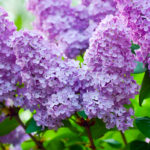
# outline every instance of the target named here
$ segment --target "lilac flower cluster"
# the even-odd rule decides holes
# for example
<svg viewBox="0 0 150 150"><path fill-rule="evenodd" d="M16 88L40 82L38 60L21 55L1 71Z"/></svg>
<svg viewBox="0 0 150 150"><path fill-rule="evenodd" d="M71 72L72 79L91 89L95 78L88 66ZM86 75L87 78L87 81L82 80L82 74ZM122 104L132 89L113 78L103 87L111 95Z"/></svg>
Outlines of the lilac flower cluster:
<svg viewBox="0 0 150 150"><path fill-rule="evenodd" d="M94 73L94 78L98 84L96 85L98 90L100 94L98 92L90 93L86 94L84 99L85 105L87 105L85 110L87 114L91 116L91 117L98 116L99 118L103 118L106 123L108 128L112 128L115 124L119 130L124 130L131 126L132 126L132 119L129 117L133 114L133 110L126 110L123 106L130 103L129 98L133 98L137 93L138 87L136 83L130 75L133 71L135 67L135 58L130 49L131 44L130 37L130 31L123 23L121 17L109 15L100 23L90 40L90 45L88 49L85 54L85 61L91 72Z"/></svg>
<svg viewBox="0 0 150 150"><path fill-rule="evenodd" d="M131 0L133 1L125 0L114 0L116 1L118 5L117 6L122 16L124 16L124 20L127 22L127 26L131 28L132 36L134 42L140 45L141 49L138 51L137 52L137 57L139 61L143 61L145 63L150 62L149 54L150 52L150 45L149 47L150 39L150 5L149 0ZM150 65L149 68L150 70Z"/></svg>
<svg viewBox="0 0 150 150"><path fill-rule="evenodd" d="M51 1L45 0L42 1L38 0L30 0L28 9L29 8L37 18L34 24L35 28L43 32L48 36L49 40L56 40L60 45L61 41L63 44L66 43L66 45L64 49L65 53L68 57L72 58L84 51L88 46L87 34L85 30L88 26L89 25L88 20L88 14L84 6L80 5L79 7L73 7L72 4L71 0L56 0L58 1L52 0Z"/></svg>
<svg viewBox="0 0 150 150"><path fill-rule="evenodd" d="M23 105L32 110L36 108L36 113L34 117L38 125L46 126L52 129L56 128L62 125L61 121L69 117L77 111L81 110L85 110L86 114L91 118L96 117L103 119L107 123L107 127L111 128L117 125L118 129L123 130L127 129L128 127L132 125L132 119L129 117L133 114L132 110L127 110L122 106L125 104L129 104L129 98L133 98L136 93L137 86L130 74L133 70L135 66L134 57L130 52L130 41L124 39L128 32L124 30L123 24L118 30L117 33L115 32L120 22L117 22L117 17L113 19L110 15L96 31L97 39L93 40L92 46L97 45L102 43L101 35L105 39L103 35L107 34L105 42L110 41L115 45L112 51L104 53L104 47L111 49L112 45L102 47L101 52L100 49L98 55L95 52L98 49L91 47L87 52L86 57L87 59L87 64L90 70L90 73L87 67L83 65L80 69L78 62L66 58L62 61L61 55L57 55L58 48L56 45L49 43L39 34L30 31L16 32L13 37L13 46L17 59L16 63L21 66L21 75L26 88L22 90L24 97L20 98L20 100L25 102ZM98 62L98 66L94 66L99 70L91 69L94 65L89 63L88 61L96 55L95 60L96 61L101 59L100 54L104 58ZM113 68L107 70L109 63L114 63ZM108 30L114 23L114 30L108 32ZM119 38L123 44L119 45L117 42ZM99 29L103 30L105 34L100 33ZM104 57L107 57L108 62L105 61ZM105 25L105 21L109 21L108 24ZM101 41L101 42L97 43L94 41ZM116 39L113 42L112 39ZM92 63L96 63L93 60ZM92 72L96 72L96 74Z"/></svg>
<svg viewBox="0 0 150 150"><path fill-rule="evenodd" d="M7 14L1 7L0 10L0 47L0 102L4 100L12 99L15 93L16 88L16 84L19 80L20 82L19 73L20 68L15 63L16 58L13 52L12 48L10 44L10 35L11 37L16 29L14 25L14 24L7 19Z"/></svg>
<svg viewBox="0 0 150 150"><path fill-rule="evenodd" d="M114 14L116 9L115 8L115 3L111 0L92 0L87 8L87 2L83 0L83 5L82 3L76 6L72 6L72 0L57 0L57 2L54 0L49 1L47 0L39 1L41 0L29 0L28 9L32 11L36 18L34 25L35 28L45 33L49 40L53 40L59 42L57 43L64 45L65 43L64 49L64 53L70 58L74 58L78 55L82 53L88 48L89 44L89 39L91 35L91 34L96 27L99 22L108 14Z"/></svg>
<svg viewBox="0 0 150 150"><path fill-rule="evenodd" d="M87 8L89 16L89 19L94 20L92 21L96 22L96 24L100 23L101 20L105 18L108 14L112 14L115 15L116 11L116 2L115 2L112 0L82 0L83 6L84 4Z"/></svg>
<svg viewBox="0 0 150 150"><path fill-rule="evenodd" d="M131 52L131 37L130 33L131 31L124 22L122 16L105 16L108 14L115 14L115 10L116 3L111 0L83 0L82 3L77 6L72 6L71 0L41 0L29 0L29 8L37 17L34 24L35 28L44 33L47 38L46 38L36 31L15 31L15 27L5 18L6 14L1 10L2 14L0 17L0 31L2 31L2 35L0 38L0 93L0 100L11 98L12 99L16 91L17 95L14 104L32 110L30 111L36 110L34 117L38 125L52 129L59 127L64 119L68 118L76 112L83 109L89 118L97 117L104 120L106 123L108 128L112 128L116 125L119 130L124 130L131 126L132 126L132 120L130 116L133 115L132 109L127 109L123 106L130 103L129 98L133 98L137 94L138 86L130 75L133 71L135 67L135 57ZM69 58L74 58L77 55L85 50L87 48L88 48L85 54L85 63L87 64L80 67L79 62ZM24 88L16 89L16 85L19 80L19 83L24 83ZM64 57L62 51L64 51L68 58ZM95 31L90 39L90 37L94 29Z"/></svg>
<svg viewBox="0 0 150 150"><path fill-rule="evenodd" d="M80 101L81 101L82 94L91 84L90 80L91 80L90 76L86 75L86 70L80 68L79 63L73 60L66 59L62 60L61 56L57 55L56 54L58 50L57 46L53 44L48 43L42 36L38 34L33 32L25 31L23 32L21 31L16 33L13 37L13 46L17 59L16 63L21 66L21 76L26 88L22 90L24 97L20 97L20 100L25 102L24 105L28 108L32 109L36 109L36 114L34 117L38 124L38 125L47 126L50 128L54 128L59 126L61 120L65 119L65 118L69 117L77 111L81 109Z"/></svg>

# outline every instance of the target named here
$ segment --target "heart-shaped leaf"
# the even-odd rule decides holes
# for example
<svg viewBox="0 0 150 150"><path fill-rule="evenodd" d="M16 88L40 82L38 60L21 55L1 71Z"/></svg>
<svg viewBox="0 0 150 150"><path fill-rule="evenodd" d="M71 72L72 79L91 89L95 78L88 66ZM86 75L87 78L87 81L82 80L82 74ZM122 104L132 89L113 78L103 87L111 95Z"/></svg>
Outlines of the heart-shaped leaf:
<svg viewBox="0 0 150 150"><path fill-rule="evenodd" d="M37 125L34 119L32 118L28 123L26 130L26 133L30 133L34 132L41 131L42 127L41 126L37 126Z"/></svg>

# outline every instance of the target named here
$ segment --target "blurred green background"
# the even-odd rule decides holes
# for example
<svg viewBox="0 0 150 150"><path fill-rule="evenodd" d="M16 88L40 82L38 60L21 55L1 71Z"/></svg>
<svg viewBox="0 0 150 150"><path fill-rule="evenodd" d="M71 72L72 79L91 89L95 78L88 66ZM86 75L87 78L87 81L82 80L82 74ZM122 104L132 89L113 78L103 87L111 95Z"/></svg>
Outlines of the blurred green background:
<svg viewBox="0 0 150 150"><path fill-rule="evenodd" d="M31 13L27 11L26 6L27 0L0 0L0 5L8 12L10 20L14 21L15 25L16 25L18 30L26 28L27 29L32 29L32 23L34 19L34 17Z"/></svg>

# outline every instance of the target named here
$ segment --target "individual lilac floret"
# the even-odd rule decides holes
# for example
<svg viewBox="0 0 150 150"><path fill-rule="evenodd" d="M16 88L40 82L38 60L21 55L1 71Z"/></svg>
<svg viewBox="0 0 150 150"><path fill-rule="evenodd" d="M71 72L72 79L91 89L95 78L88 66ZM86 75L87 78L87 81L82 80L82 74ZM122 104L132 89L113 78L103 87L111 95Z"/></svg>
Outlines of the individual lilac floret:
<svg viewBox="0 0 150 150"><path fill-rule="evenodd" d="M0 122L1 122L6 118L4 113L1 113L0 116Z"/></svg>
<svg viewBox="0 0 150 150"><path fill-rule="evenodd" d="M8 134L4 136L0 136L0 142L3 143L8 144L12 144L14 148L12 149L17 150L15 149L20 150L21 150L21 143L26 140L30 138L29 137L25 132L24 129L20 126L17 127L17 128Z"/></svg>
<svg viewBox="0 0 150 150"><path fill-rule="evenodd" d="M86 6L86 7L89 6L89 5L91 1L92 0L82 0L82 4Z"/></svg>
<svg viewBox="0 0 150 150"><path fill-rule="evenodd" d="M96 116L103 119L107 124L107 127L110 128L114 127L116 125L119 130L124 130L131 126L133 121L130 117L133 113L133 111L125 109L123 106L130 103L129 99L134 97L137 94L138 86L130 75L133 71L136 65L135 58L130 49L131 45L130 35L130 31L123 22L121 17L109 15L100 23L90 40L90 45L89 49L85 52L85 62L89 68L90 72L94 74L95 84L97 88L97 92L93 92L85 95L83 100L85 107L85 112L92 117Z"/></svg>
<svg viewBox="0 0 150 150"><path fill-rule="evenodd" d="M83 53L88 46L88 37L86 29L89 25L88 17L88 13L85 6L84 6L80 4L77 6L72 6L72 0L41 0L29 0L28 7L28 8L36 17L36 19L34 23L34 27L39 30L45 33L49 40L57 41L59 45L61 43L66 44L65 48L64 46L64 51L66 55L70 58L74 58L75 57L81 53Z"/></svg>
<svg viewBox="0 0 150 150"><path fill-rule="evenodd" d="M16 86L16 84L19 80L20 82L19 73L20 67L15 64L16 58L13 52L12 48L10 44L10 37L16 29L16 28L13 23L8 20L7 18L7 14L1 7L0 10L0 102L4 100L13 99L15 94Z"/></svg>
<svg viewBox="0 0 150 150"><path fill-rule="evenodd" d="M149 64L148 58L149 60L150 48L150 44L149 46L150 40L150 1L148 0L127 0L114 0L117 2L117 6L121 15L124 16L124 21L126 21L129 28L131 28L133 41L138 44L140 45L141 49L137 51L137 56L138 60L144 62L146 65L147 61ZM149 67L150 69L150 66Z"/></svg>
<svg viewBox="0 0 150 150"><path fill-rule="evenodd" d="M33 32L25 31L24 32L20 31L15 33L13 37L13 47L16 54L17 60L17 64L21 66L22 71L21 72L22 79L25 86L23 90L23 97L19 97L17 98L24 102L24 106L31 109L36 109L36 113L34 117L38 125L47 126L50 128L56 128L61 124L61 120L65 119L69 117L77 111L81 109L81 103L80 105L81 98L80 94L82 94L87 87L92 83L88 81L91 80L90 77L85 78L86 72L79 67L79 63L73 60L64 59L63 61L62 56L56 55L58 49L56 45L51 44L45 40L42 36L38 34Z"/></svg>

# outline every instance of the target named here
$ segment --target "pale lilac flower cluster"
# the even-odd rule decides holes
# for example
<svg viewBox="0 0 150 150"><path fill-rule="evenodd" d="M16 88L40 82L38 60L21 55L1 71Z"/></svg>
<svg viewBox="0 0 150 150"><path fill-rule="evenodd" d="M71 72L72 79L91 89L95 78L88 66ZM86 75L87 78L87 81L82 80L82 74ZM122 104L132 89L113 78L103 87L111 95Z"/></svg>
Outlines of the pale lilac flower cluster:
<svg viewBox="0 0 150 150"><path fill-rule="evenodd" d="M149 47L150 39L150 1L148 0L127 0L114 0L117 2L117 6L122 16L124 16L124 21L128 22L127 23L127 26L131 28L133 41L138 44L139 44L141 48L138 52L137 50L137 57L139 61L143 61L145 63L150 62L149 58L150 50L150 45ZM150 65L149 68L150 70Z"/></svg>
<svg viewBox="0 0 150 150"><path fill-rule="evenodd" d="M130 49L131 45L130 36L130 31L123 22L121 17L109 15L101 22L96 30L90 40L90 45L88 49L85 54L85 61L90 70L94 75L95 82L99 84L95 84L97 88L97 92L85 94L84 103L86 107L85 112L92 117L97 116L100 118L103 118L106 123L108 128L112 128L116 125L119 130L124 130L131 126L132 126L132 119L129 117L133 114L133 110L126 110L123 106L130 103L129 99L134 97L137 93L138 87L136 83L130 75L133 71L136 65L135 62L135 58Z"/></svg>
<svg viewBox="0 0 150 150"><path fill-rule="evenodd" d="M10 44L10 37L16 29L13 23L8 20L7 18L7 14L1 7L0 10L0 101L11 99L15 95L16 85L17 82L20 81L19 74L20 67L15 64L16 58L13 52L12 48Z"/></svg>
<svg viewBox="0 0 150 150"><path fill-rule="evenodd" d="M14 33L16 34L13 37L13 47L16 54L17 59L16 63L21 66L22 71L21 72L22 79L24 83L26 88L22 90L24 97L20 97L20 100L25 102L24 106L31 109L36 109L36 113L34 117L38 125L47 126L50 128L54 128L60 125L62 120L68 118L77 111L81 109L81 105L80 100L81 102L82 93L88 89L92 83L90 82L91 78L90 76L86 74L86 70L80 68L78 62L71 60L66 59L62 60L62 57L56 54L58 50L57 46L49 43L40 35L36 33L27 31Z"/></svg>
<svg viewBox="0 0 150 150"><path fill-rule="evenodd" d="M97 23L100 23L101 20L105 18L108 14L113 14L113 16L116 12L116 2L113 1L115 0L82 0L82 2L87 8L89 16L89 20L90 19Z"/></svg>
<svg viewBox="0 0 150 150"><path fill-rule="evenodd" d="M130 49L131 43L130 29L124 24L121 17L109 15L99 25L90 40L90 46L85 55L85 64L80 68L79 62L62 56L62 48L64 49L65 53L68 57L73 58L87 48L89 44L89 38L92 32L101 20L108 14L115 14L115 4L113 1L103 0L99 1L95 0L89 1L83 1L83 4L76 6L78 7L72 6L71 0L41 0L29 0L29 8L37 17L37 18L34 24L35 28L43 32L48 39L46 39L36 31L24 31L14 32L15 30L13 24L5 20L5 13L2 12L0 23L0 31L2 31L2 35L0 38L0 52L1 56L0 63L0 89L2 89L2 93L0 93L0 100L11 98L16 94L17 94L14 105L19 105L32 111L36 110L34 118L39 126L45 126L51 129L59 127L64 119L68 118L76 112L83 109L89 118L97 117L104 120L106 123L108 128L112 128L116 125L119 130L124 130L131 126L132 126L132 120L130 116L134 114L131 109L128 110L123 106L130 103L129 98L133 98L137 91L138 87L133 79L130 75L133 71L136 65L135 58ZM16 89L16 85L19 80L19 84L24 82L24 88L20 88ZM10 32L7 34L7 30ZM11 37L9 40L9 34Z"/></svg>
<svg viewBox="0 0 150 150"><path fill-rule="evenodd" d="M83 5L82 3L76 6L72 6L72 0L50 0L52 1L46 0L29 0L28 9L31 10L36 17L35 24L34 22L34 27L44 33L49 39L50 40L54 40L58 42L60 44L65 44L64 49L64 53L70 58L74 58L78 55L82 53L88 48L89 44L89 39L93 31L96 27L99 22L108 14L114 14L116 10L115 5L116 7L115 2L112 1L114 0L91 0L90 3L83 1ZM89 4L87 7L87 3Z"/></svg>
<svg viewBox="0 0 150 150"><path fill-rule="evenodd" d="M70 0L50 0L52 1L46 0L42 0L44 1L38 0L29 0L28 8L31 10L36 17L36 20L34 24L35 28L43 32L48 36L49 40L56 40L59 44L61 43L66 44L65 48L64 49L65 53L68 57L73 58L84 51L88 46L87 34L85 30L88 26L89 25L88 18L88 14L86 9L87 8L82 5L75 7L72 6L72 1Z"/></svg>

